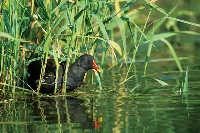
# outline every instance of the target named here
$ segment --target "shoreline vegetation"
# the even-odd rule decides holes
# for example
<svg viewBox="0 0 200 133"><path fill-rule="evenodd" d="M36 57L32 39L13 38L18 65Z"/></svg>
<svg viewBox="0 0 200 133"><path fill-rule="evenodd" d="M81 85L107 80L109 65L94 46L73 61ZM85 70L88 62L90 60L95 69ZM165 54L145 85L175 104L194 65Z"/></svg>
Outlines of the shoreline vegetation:
<svg viewBox="0 0 200 133"><path fill-rule="evenodd" d="M170 11L166 11L156 3L161 1L155 0L143 1L143 4L134 9L130 8L135 4L135 1L124 1L124 5L122 7L119 1L112 2L110 1L80 1L64 0L58 1L44 0L20 0L1 0L0 9L0 60L0 85L3 93L12 94L14 95L18 90L25 90L26 93L28 89L23 89L23 87L27 88L26 79L28 75L27 72L27 67L30 62L37 60L43 60L44 62L41 72L41 80L45 70L47 59L51 58L54 59L57 65L63 61L67 61L67 67L78 58L81 54L85 53L93 55L95 59L103 71L105 67L108 63L106 63L109 56L112 60L109 63L109 70L120 64L122 61L130 63L124 63L127 69L127 74L124 79L126 82L129 78L129 72L133 68L133 63L137 60L136 56L138 52L139 46L144 45L148 46L146 53L146 57L144 65L144 77L146 74L148 64L152 49L155 48L154 41L160 41L166 44L180 71L183 71L179 58L171 43L167 39L171 37L176 37L182 34L195 35L199 35L199 33L192 31L178 31L174 30L169 32L161 33L157 32L161 25L163 25L165 21L169 20L200 28L199 24L194 23L169 16L176 10L178 5L171 8ZM144 10L148 10L145 20L142 20L143 23L137 24L136 18ZM152 12L162 14L162 17L157 20L152 21L151 16ZM103 73L102 71L99 76L96 73L100 88L102 89L100 77L103 78ZM121 39L116 39L115 34L119 35ZM127 41L129 38L130 42Z"/></svg>

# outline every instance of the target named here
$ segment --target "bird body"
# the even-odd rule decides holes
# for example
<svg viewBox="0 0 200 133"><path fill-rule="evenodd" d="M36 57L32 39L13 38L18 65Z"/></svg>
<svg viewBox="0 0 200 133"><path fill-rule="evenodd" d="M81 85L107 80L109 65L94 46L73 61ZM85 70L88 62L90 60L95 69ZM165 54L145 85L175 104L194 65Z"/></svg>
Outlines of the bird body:
<svg viewBox="0 0 200 133"><path fill-rule="evenodd" d="M94 70L100 71L99 67L97 66L93 56L87 54L83 54L85 55L80 56L74 63L69 66L67 74L67 78L66 89L67 91L71 91L80 86L83 84L83 79L86 72L91 69L96 69ZM53 93L56 83L57 82L56 90L61 90L63 84L65 73L66 66L66 62L62 62L59 64L57 81L56 81L56 68L55 61L52 59L48 59L47 62L45 70L45 73L42 79L41 80L40 92L43 93ZM35 90L38 88L38 84L40 79L40 75L42 66L42 64L41 60L31 62L28 66L28 71L29 75L28 80L28 84L31 88Z"/></svg>

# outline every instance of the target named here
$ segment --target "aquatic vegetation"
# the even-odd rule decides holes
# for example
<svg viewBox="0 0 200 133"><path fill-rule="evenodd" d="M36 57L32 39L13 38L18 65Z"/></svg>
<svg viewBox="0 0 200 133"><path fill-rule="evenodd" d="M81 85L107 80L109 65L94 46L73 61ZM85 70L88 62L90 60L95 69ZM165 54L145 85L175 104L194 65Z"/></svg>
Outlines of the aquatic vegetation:
<svg viewBox="0 0 200 133"><path fill-rule="evenodd" d="M27 76L27 65L31 62L37 60L43 60L44 63L41 69L41 80L44 75L47 59L51 58L54 59L57 67L57 72L56 77L58 77L58 67L60 62L67 61L67 66L83 53L94 55L96 61L103 71L100 73L100 77L103 77L103 72L106 71L105 66L109 66L109 70L116 66L119 66L123 61L128 70L124 80L125 81L129 79L128 75L133 67L133 63L137 60L138 48L144 45L148 45L144 69L144 75L146 75L149 60L152 48L156 49L155 42L161 40L167 45L180 71L183 70L176 54L171 43L166 40L167 38L181 34L199 34L195 32L184 32L157 33L156 30L168 19L181 22L185 24L192 25L199 27L199 25L191 22L178 19L169 16L176 8L176 6L171 9L171 11L167 12L156 4L157 0L151 0L141 5L134 9L130 7L135 4L135 1L126 1L124 5L120 7L119 3L114 4L110 1L68 1L64 0L60 1L51 1L47 0L25 1L27 0L17 1L8 0L2 2L0 5L1 14L0 15L0 52L1 50L0 59L1 57L0 68L1 84L3 85L4 92L15 92L16 86L19 87L22 82L27 88L26 80ZM143 20L142 26L135 19L143 9L148 9L149 11L145 21ZM151 21L150 22L152 11L155 11L163 15L159 20ZM101 89L101 79L97 76L98 81ZM108 60L110 56L111 60ZM66 69L67 74L68 69Z"/></svg>

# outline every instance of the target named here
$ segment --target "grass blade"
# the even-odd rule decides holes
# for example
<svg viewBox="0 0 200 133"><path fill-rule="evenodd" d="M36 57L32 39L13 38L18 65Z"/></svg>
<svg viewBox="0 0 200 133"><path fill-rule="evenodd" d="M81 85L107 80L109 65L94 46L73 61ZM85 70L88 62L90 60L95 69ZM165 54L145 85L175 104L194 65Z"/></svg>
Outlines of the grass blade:
<svg viewBox="0 0 200 133"><path fill-rule="evenodd" d="M109 40L108 33L107 35L106 29L103 23L99 17L100 16L94 15L96 14L91 14L96 20L99 26L101 31L105 37L107 41Z"/></svg>
<svg viewBox="0 0 200 133"><path fill-rule="evenodd" d="M127 59L127 55L126 48L127 50L126 45L126 41L125 28L124 23L121 18L117 17L112 18L115 20L116 20L119 26L122 39L124 52L124 58L125 62ZM120 55L122 56L122 52ZM119 50L118 52L120 53Z"/></svg>
<svg viewBox="0 0 200 133"><path fill-rule="evenodd" d="M189 91L188 90L188 67L187 67L185 79L183 86L183 92Z"/></svg>
<svg viewBox="0 0 200 133"><path fill-rule="evenodd" d="M161 39L161 41L163 41L168 47L177 65L180 71L183 71L182 67L179 61L175 51L170 43L165 39Z"/></svg>
<svg viewBox="0 0 200 133"><path fill-rule="evenodd" d="M200 24L194 23L187 21L175 18L166 16L167 17L163 17L166 18L180 22L191 25L198 27L200 27Z"/></svg>

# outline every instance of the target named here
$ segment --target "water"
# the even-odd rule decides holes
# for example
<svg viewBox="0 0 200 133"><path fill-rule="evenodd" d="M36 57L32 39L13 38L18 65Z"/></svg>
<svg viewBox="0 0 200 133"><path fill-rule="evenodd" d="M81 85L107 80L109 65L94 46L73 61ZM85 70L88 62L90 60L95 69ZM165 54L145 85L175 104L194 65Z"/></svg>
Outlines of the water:
<svg viewBox="0 0 200 133"><path fill-rule="evenodd" d="M1 95L0 108L0 114L1 118L0 123L0 131L3 133L26 132L30 133L41 132L52 132L75 133L138 133L142 132L149 133L161 133L165 132L176 133L196 133L200 132L200 112L199 114L200 106L200 73L199 69L200 63L196 52L193 51L193 56L187 56L188 58L181 61L184 70L188 70L188 91L183 91L183 83L185 82L186 72L180 72L177 67L174 61L164 60L157 62L148 63L147 76L143 77L144 63L135 63L132 68L127 77L129 80L123 82L127 74L127 70L124 64L118 71L119 66L116 67L109 71L104 71L104 76L102 79L103 90L101 91L95 83L91 83L90 78L88 78L88 84L82 88L78 89L78 93L69 94L68 96L52 96L50 97L44 96L40 98L25 94L16 94L14 99L12 99L8 96ZM169 85L164 86L156 80L161 80ZM186 57L183 55L179 55L179 57ZM163 54L158 52L155 54Z"/></svg>

